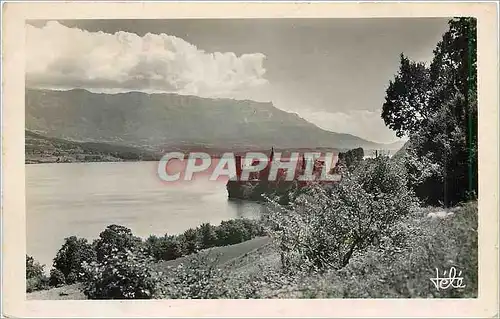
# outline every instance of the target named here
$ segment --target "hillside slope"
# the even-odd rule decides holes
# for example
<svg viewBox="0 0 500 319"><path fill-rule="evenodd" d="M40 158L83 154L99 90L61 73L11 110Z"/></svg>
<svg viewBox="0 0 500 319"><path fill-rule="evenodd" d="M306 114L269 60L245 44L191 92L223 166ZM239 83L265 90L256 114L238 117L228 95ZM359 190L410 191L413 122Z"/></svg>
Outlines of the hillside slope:
<svg viewBox="0 0 500 319"><path fill-rule="evenodd" d="M48 137L26 130L25 133L25 162L29 164L36 163L71 162L110 162L123 161L146 160L155 160L160 158L160 156L152 152L131 147L125 146L102 143L90 142L80 142L70 141L58 138Z"/></svg>
<svg viewBox="0 0 500 319"><path fill-rule="evenodd" d="M263 103L245 100L219 99L212 99L172 94L150 94L135 92L114 94L94 93L81 89L62 91L27 89L25 93L26 103L26 128L49 136L82 141L110 142L161 150L174 147L193 144L230 149L236 147L289 148L312 147L326 147L342 149L360 147L368 149L393 149L399 146L391 144L385 145L371 142L349 134L335 133L323 130L292 113L285 112L274 107L272 103Z"/></svg>

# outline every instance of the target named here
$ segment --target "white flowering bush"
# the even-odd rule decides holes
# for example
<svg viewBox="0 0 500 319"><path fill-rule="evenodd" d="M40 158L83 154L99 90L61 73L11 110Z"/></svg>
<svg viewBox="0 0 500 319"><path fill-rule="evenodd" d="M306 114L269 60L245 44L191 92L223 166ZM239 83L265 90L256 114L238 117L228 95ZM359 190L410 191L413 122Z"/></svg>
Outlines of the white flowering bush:
<svg viewBox="0 0 500 319"><path fill-rule="evenodd" d="M84 285L83 292L90 299L149 299L157 297L160 292L160 274L153 268L154 260L150 255L146 253L144 246L141 239L133 235L130 229L119 225L110 225L103 231L93 245L96 249L97 259L91 262L83 261L82 266L83 270L80 274Z"/></svg>
<svg viewBox="0 0 500 319"><path fill-rule="evenodd" d="M101 262L84 263L84 286L83 293L90 299L147 299L156 298L161 292L161 275L152 267L154 260L143 253L129 250L120 251L116 248L112 248L110 254L103 256Z"/></svg>

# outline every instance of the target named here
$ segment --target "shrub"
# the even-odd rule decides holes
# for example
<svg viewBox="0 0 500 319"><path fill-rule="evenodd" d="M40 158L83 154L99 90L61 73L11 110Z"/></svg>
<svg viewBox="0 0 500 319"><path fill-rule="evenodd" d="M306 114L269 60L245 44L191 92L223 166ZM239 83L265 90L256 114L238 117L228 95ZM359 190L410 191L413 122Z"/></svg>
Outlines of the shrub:
<svg viewBox="0 0 500 319"><path fill-rule="evenodd" d="M265 235L265 232L263 226L260 221L247 219L235 219L221 222L221 224L216 228L216 232L218 241L218 246L223 246L235 244L251 239L257 236L261 236Z"/></svg>
<svg viewBox="0 0 500 319"><path fill-rule="evenodd" d="M388 231L389 227L416 208L416 200L408 189L404 170L383 156L363 163L352 174L347 173L339 184L331 188L318 185L311 185L295 199L290 206L283 206L273 201L277 208L267 217L271 234L275 239L280 251L282 266L286 269L293 270L305 268L311 270L339 269L347 265L351 257L356 251L364 249L376 241Z"/></svg>
<svg viewBox="0 0 500 319"><path fill-rule="evenodd" d="M163 298L176 299L209 299L222 298L227 295L226 290L226 278L220 269L216 268L217 262L217 257L213 257L208 254L197 254L186 263L180 265L174 268L170 268L166 273L163 293Z"/></svg>
<svg viewBox="0 0 500 319"><path fill-rule="evenodd" d="M165 260L172 260L183 256L183 248L182 244L179 239L175 236L167 236L166 234L161 243L161 255L160 259Z"/></svg>
<svg viewBox="0 0 500 319"><path fill-rule="evenodd" d="M310 298L451 298L459 297L472 298L477 297L478 288L477 273L477 202L470 202L450 216L433 219L426 216L426 210L417 212L393 225L377 246L370 247L364 251L356 252L347 266L340 270L330 270L322 274L310 275L299 278L282 296L288 298L292 296ZM452 265L462 272L461 276L466 287L462 289L437 290L429 279L435 277L435 269L439 268L441 275L444 270L449 270Z"/></svg>
<svg viewBox="0 0 500 319"><path fill-rule="evenodd" d="M110 255L115 252L137 251L144 247L142 240L138 237L133 236L131 230L123 226L117 225L109 225L104 231L100 233L99 237L94 244L96 252L97 261L103 261L105 257Z"/></svg>
<svg viewBox="0 0 500 319"><path fill-rule="evenodd" d="M340 152L338 155L338 160L336 166L345 166L346 169L352 170L362 161L364 156L364 152L363 148L358 148L350 150L346 152Z"/></svg>
<svg viewBox="0 0 500 319"><path fill-rule="evenodd" d="M58 287L63 285L67 282L65 282L65 278L64 274L58 269L54 268L50 271L49 285L54 287Z"/></svg>
<svg viewBox="0 0 500 319"><path fill-rule="evenodd" d="M82 263L85 261L89 263L95 260L96 256L95 252L90 244L83 238L77 238L76 236L65 238L65 242L58 252L55 258L54 257L53 267L59 271L60 271L63 276L66 283L71 284L79 280L83 272Z"/></svg>
<svg viewBox="0 0 500 319"><path fill-rule="evenodd" d="M179 240L182 246L183 255L187 255L195 253L200 249L200 243L198 238L198 234L196 230L197 229L187 229L183 234L179 236Z"/></svg>
<svg viewBox="0 0 500 319"><path fill-rule="evenodd" d="M227 221L222 221L219 227L218 225L216 232L218 240L218 246L223 246L230 245L242 242L246 240L251 239L251 235L248 230L240 220L229 220Z"/></svg>
<svg viewBox="0 0 500 319"><path fill-rule="evenodd" d="M157 297L161 291L160 286L160 274L152 268L154 260L139 251L123 250L116 248L112 248L110 254L101 256L101 260L93 263L84 265L85 271L84 287L83 292L89 299L149 299Z"/></svg>
<svg viewBox="0 0 500 319"><path fill-rule="evenodd" d="M26 292L28 293L49 288L49 282L47 276L44 276L40 277L31 277L26 279Z"/></svg>
<svg viewBox="0 0 500 319"><path fill-rule="evenodd" d="M145 244L145 248L149 256L153 257L157 260L164 260L166 261L175 259L183 256L183 249L182 245L176 236L168 235L166 234L164 237L151 236L146 240Z"/></svg>
<svg viewBox="0 0 500 319"><path fill-rule="evenodd" d="M163 237L151 236L145 241L145 248L148 254L158 260L170 260L195 253L202 249L206 249L218 246L223 246L240 243L240 242L251 239L257 236L265 236L265 231L261 221L246 219L237 219L235 220L224 221L218 226L213 226L207 223L203 224L195 229L188 229L183 234L175 236L167 235Z"/></svg>
<svg viewBox="0 0 500 319"><path fill-rule="evenodd" d="M40 265L33 257L26 255L26 292L30 292L38 290L45 289L48 287L48 279L44 273L44 265Z"/></svg>
<svg viewBox="0 0 500 319"><path fill-rule="evenodd" d="M162 238L158 238L160 237L154 235L150 235L146 240L145 242L145 246L147 254L157 260L160 260L161 258L162 253L160 245L161 241L162 243Z"/></svg>
<svg viewBox="0 0 500 319"><path fill-rule="evenodd" d="M197 230L198 233L198 237L200 241L200 248L203 249L214 247L217 243L217 235L215 229L215 227L207 223L203 223L205 224L200 225Z"/></svg>
<svg viewBox="0 0 500 319"><path fill-rule="evenodd" d="M36 261L33 257L26 255L26 278L39 277L41 277L44 273L44 265L40 265L40 263Z"/></svg>

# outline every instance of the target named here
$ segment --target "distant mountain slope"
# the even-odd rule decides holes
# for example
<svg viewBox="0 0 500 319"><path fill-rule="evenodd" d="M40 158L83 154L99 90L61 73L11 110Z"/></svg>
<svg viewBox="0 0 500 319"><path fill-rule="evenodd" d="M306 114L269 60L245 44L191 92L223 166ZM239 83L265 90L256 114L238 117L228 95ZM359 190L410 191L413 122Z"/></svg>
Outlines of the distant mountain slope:
<svg viewBox="0 0 500 319"><path fill-rule="evenodd" d="M252 146L265 148L273 146L283 148L318 147L328 147L341 149L360 147L370 149L385 148L385 145L374 143L349 134L342 134L325 131L294 114L285 112L276 108L270 103L262 103L246 100L212 99L172 94L149 94L137 92L114 94L93 93L80 89L61 91L27 89L25 93L26 101L26 128L40 132L50 136L81 141L110 142L151 148L157 150L179 146L196 144L211 147L227 148Z"/></svg>
<svg viewBox="0 0 500 319"><path fill-rule="evenodd" d="M404 144L394 155L392 158L394 159L392 160L400 160L404 159L408 152L408 150L411 145L410 139L404 143Z"/></svg>
<svg viewBox="0 0 500 319"><path fill-rule="evenodd" d="M151 160L155 160L160 158L160 156L151 152L131 147L92 142L75 142L57 138L43 136L34 132L29 131L25 131L25 163L32 163L72 162L93 162L97 161L101 162L118 161Z"/></svg>

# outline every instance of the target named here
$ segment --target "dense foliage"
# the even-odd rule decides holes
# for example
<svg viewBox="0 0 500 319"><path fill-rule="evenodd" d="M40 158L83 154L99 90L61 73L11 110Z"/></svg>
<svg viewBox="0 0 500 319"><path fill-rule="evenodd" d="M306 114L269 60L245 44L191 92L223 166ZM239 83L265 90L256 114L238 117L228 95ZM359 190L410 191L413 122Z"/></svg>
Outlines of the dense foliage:
<svg viewBox="0 0 500 319"><path fill-rule="evenodd" d="M158 273L153 268L153 260L141 251L123 250L118 247L111 247L109 252L106 255L102 255L100 261L89 263L91 264L84 263L84 294L90 299L150 299L158 296L160 282Z"/></svg>
<svg viewBox="0 0 500 319"><path fill-rule="evenodd" d="M342 166L347 169L352 170L363 160L364 156L364 151L362 147L350 150L349 150L345 152L340 152L338 155L338 159L336 165L337 168ZM341 173L340 169L337 173Z"/></svg>
<svg viewBox="0 0 500 319"><path fill-rule="evenodd" d="M26 255L26 292L32 292L32 291L44 289L48 287L48 279L44 273L44 265L42 265L33 258L33 257Z"/></svg>
<svg viewBox="0 0 500 319"><path fill-rule="evenodd" d="M140 273L142 277L133 275L132 271L126 272L129 281L119 281L117 276L111 276L109 271L103 271L113 278L106 287L120 287L129 291L141 291L137 287L149 287L152 295L142 295L142 298L269 298L416 298L477 297L478 282L477 265L477 202L470 202L441 217L433 217L437 211L431 208L417 209L395 222L383 232L378 241L354 252L347 265L339 269L328 266L321 271L305 271L295 268L284 269L281 264L269 264L264 261L281 250L279 246L271 246L269 251L260 256L254 270L240 270L231 266L224 267L217 263L217 259L209 254L198 254L177 266L166 269L163 273L146 267L152 264L146 259L140 258L128 263L127 267ZM429 279L435 276L435 267L442 271L452 266L460 270L466 287L461 289L436 290ZM123 274L121 268L116 273ZM120 282L119 286L110 284ZM95 275L102 273L101 268ZM152 284L153 278L157 284Z"/></svg>
<svg viewBox="0 0 500 319"><path fill-rule="evenodd" d="M222 298L227 295L227 277L220 268L217 267L217 257L213 258L210 254L203 255L199 254L190 259L185 263L173 268L169 268L164 277L162 297L170 299L207 299Z"/></svg>
<svg viewBox="0 0 500 319"><path fill-rule="evenodd" d="M104 231L100 233L99 237L94 244L97 260L100 262L104 260L114 253L131 251L135 252L143 248L143 243L141 238L134 236L131 230L121 225L109 225Z"/></svg>
<svg viewBox="0 0 500 319"><path fill-rule="evenodd" d="M58 252L53 262L53 267L62 274L62 281L71 284L79 280L83 272L82 264L84 261L89 262L93 261L95 258L95 252L92 246L83 238L77 238L76 236L72 236L65 239L65 242ZM60 277L59 272L56 276ZM56 280L58 283L59 279Z"/></svg>
<svg viewBox="0 0 500 319"><path fill-rule="evenodd" d="M165 235L164 237L150 236L144 243L140 238L133 236L131 230L122 226L110 225L100 234L100 238L94 243L97 255L97 260L83 263L83 272L84 294L91 299L148 299L162 296L170 298L203 298L216 292L221 293L220 285L211 286L209 282L217 273L214 262L209 260L207 256L197 256L191 259L189 265L173 268L165 275L154 268L155 262L161 260L170 260L195 253L202 249L238 243L264 234L262 227L257 221L242 219L223 221L219 226L204 224L195 229L189 229L180 235L174 236Z"/></svg>
<svg viewBox="0 0 500 319"><path fill-rule="evenodd" d="M50 286L57 287L64 285L66 283L65 276L59 269L53 268L50 271L49 284Z"/></svg>
<svg viewBox="0 0 500 319"><path fill-rule="evenodd" d="M229 245L236 244L256 237L265 235L264 228L258 220L242 219L236 219L234 220L222 221L220 225L214 226L206 223L194 229L187 229L184 233L175 236L166 234L164 237L150 236L145 242L145 248L147 252L157 260L162 260L166 261L175 259L183 256L192 254L204 249Z"/></svg>
<svg viewBox="0 0 500 319"><path fill-rule="evenodd" d="M476 18L457 18L449 21L449 28L435 48L433 60L429 66L419 62L415 62L402 55L399 72L389 84L386 94L386 101L383 106L382 117L388 127L396 131L398 136L406 136L410 138L410 146L408 152L408 169L415 177L412 185L418 196L430 204L442 204L449 206L464 200L474 198L477 194L477 65L476 38Z"/></svg>
<svg viewBox="0 0 500 319"><path fill-rule="evenodd" d="M330 270L322 274L304 276L296 278L294 284L281 293L280 297L317 298L476 298L478 291L477 202L469 202L443 218L432 218L427 215L428 210L419 210L407 218L395 223L390 229L387 236L382 237L379 245L370 247L365 251L355 253L347 266L339 271ZM441 273L453 266L461 272L458 276L463 277L464 288L442 290L437 290L429 279L436 277L436 268Z"/></svg>
<svg viewBox="0 0 500 319"><path fill-rule="evenodd" d="M151 236L144 241L140 238L133 235L131 229L118 225L109 225L91 245L86 239L73 236L67 238L54 259L53 268L50 272L50 278L45 276L43 267L31 257L26 256L26 268L27 288L28 292L45 288L78 282L84 282L86 297L93 299L150 298L159 296L164 290L163 286L158 284L166 280L158 280L162 276L151 267L158 261L168 261L214 247L236 244L265 234L263 226L259 220L239 219L221 222L217 227L206 223L194 229L189 229L180 235ZM181 269L176 269L171 273L181 276L187 276L182 274ZM200 266L208 263L200 261Z"/></svg>
<svg viewBox="0 0 500 319"><path fill-rule="evenodd" d="M365 162L353 173L344 175L341 182L330 187L312 186L300 195L288 207L275 203L277 207L268 217L271 229L271 234L277 242L280 249L282 265L285 269L302 268L321 270L330 268L339 269L347 265L353 253L368 246L385 234L389 227L416 208L416 201L408 187L404 170L387 158L381 157Z"/></svg>

